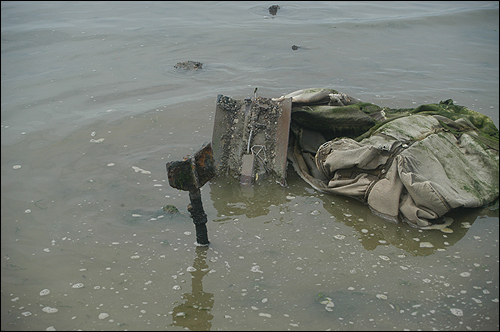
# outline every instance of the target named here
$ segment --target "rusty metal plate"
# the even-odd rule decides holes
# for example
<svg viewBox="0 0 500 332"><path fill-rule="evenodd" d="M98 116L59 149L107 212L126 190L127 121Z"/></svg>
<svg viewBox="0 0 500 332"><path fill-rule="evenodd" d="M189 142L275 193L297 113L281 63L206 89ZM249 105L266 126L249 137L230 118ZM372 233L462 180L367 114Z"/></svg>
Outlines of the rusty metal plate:
<svg viewBox="0 0 500 332"><path fill-rule="evenodd" d="M192 192L200 188L208 181L215 176L215 166L211 144L209 143L201 147L196 153L190 157L186 158L182 161L177 161L169 162L166 164L169 183L171 187L181 190Z"/></svg>
<svg viewBox="0 0 500 332"><path fill-rule="evenodd" d="M198 186L201 187L216 175L215 168L215 164L213 156L213 151L212 147L210 143L207 143L193 155L194 159L195 169L197 174L198 180Z"/></svg>
<svg viewBox="0 0 500 332"><path fill-rule="evenodd" d="M220 94L217 99L212 142L214 162L217 176L232 176L240 179L243 171L243 155L253 154L254 164L252 180L271 176L283 184L286 176L287 152L291 111L291 98L278 102L271 99L261 97L242 100L236 100Z"/></svg>
<svg viewBox="0 0 500 332"><path fill-rule="evenodd" d="M291 117L292 102L292 98L287 98L280 103L281 105L282 112L277 125L277 133L276 156L276 167L275 171L277 172L278 176L281 180L281 182L283 185L286 177L287 159L287 154L289 138L289 133Z"/></svg>

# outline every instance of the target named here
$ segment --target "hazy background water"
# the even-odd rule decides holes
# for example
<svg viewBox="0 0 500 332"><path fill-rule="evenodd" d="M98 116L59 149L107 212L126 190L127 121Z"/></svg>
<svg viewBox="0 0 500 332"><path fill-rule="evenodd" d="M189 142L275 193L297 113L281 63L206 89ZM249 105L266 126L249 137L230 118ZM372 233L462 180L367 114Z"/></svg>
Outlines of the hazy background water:
<svg viewBox="0 0 500 332"><path fill-rule="evenodd" d="M253 193L242 192L236 181L218 178L203 186L202 197L208 218L210 248L194 248L194 227L187 213L188 194L169 187L164 163L183 158L211 139L216 96L222 94L244 99L257 87L260 96L274 97L307 87L330 87L383 107L409 107L449 99L490 116L498 127L499 92L498 2L19 2L1 2L1 280L2 330L45 329L121 330L184 329L241 330L246 329L289 330L396 330L409 329L498 330L498 257L499 219L498 206L452 213L454 233L422 232L403 225L393 225L371 214L368 207L354 200L314 192L289 168L286 187L269 184L255 186ZM188 60L203 62L203 71L185 72L174 68L175 63ZM176 204L182 215L172 217L158 211L165 204ZM268 6L279 4L277 16L269 15Z"/></svg>

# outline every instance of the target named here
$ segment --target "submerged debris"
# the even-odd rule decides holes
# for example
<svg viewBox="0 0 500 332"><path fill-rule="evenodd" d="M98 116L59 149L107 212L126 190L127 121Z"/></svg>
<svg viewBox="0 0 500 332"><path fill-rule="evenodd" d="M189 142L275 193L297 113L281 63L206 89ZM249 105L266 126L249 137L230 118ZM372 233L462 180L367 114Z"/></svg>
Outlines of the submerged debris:
<svg viewBox="0 0 500 332"><path fill-rule="evenodd" d="M201 69L203 64L200 62L190 61L186 61L184 62L180 62L175 65L174 68L180 68L186 70L192 70L190 71Z"/></svg>
<svg viewBox="0 0 500 332"><path fill-rule="evenodd" d="M237 100L219 94L217 102L217 109L212 142L214 151L214 157L217 167L217 175L227 175L238 177L242 174L242 157L251 155L255 162L252 173L254 179L262 178L274 174L279 180L284 180L286 168L286 150L287 146L290 116L290 102L288 102L288 108L282 103L274 101L269 98L260 97L242 100Z"/></svg>
<svg viewBox="0 0 500 332"><path fill-rule="evenodd" d="M278 9L280 9L280 6L278 5L271 5L268 9L270 14L274 16L277 14Z"/></svg>
<svg viewBox="0 0 500 332"><path fill-rule="evenodd" d="M162 208L162 209L169 214L171 214L171 215L179 213L179 210L173 205L167 205Z"/></svg>
<svg viewBox="0 0 500 332"><path fill-rule="evenodd" d="M422 229L438 229L445 233L453 233L449 225L453 222L453 218L443 217L448 211L461 207L473 208L488 205L498 199L498 142L499 132L491 119L484 115L459 105L454 105L452 100L443 101L438 104L426 104L413 109L391 109L360 101L336 90L311 88L293 92L277 99L293 98L291 140L293 147L289 151L288 156L299 176L316 189L323 192L353 197L367 203L374 214L393 222L403 221L414 227ZM435 246L429 242L421 242L420 248L431 248ZM317 142L325 141L319 147Z"/></svg>

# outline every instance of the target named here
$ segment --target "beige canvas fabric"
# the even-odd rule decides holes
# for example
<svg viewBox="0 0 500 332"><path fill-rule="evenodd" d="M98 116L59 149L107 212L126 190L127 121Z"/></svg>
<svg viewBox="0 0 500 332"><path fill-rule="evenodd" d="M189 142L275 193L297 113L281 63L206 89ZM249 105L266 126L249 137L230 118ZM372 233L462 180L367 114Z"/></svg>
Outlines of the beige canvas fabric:
<svg viewBox="0 0 500 332"><path fill-rule="evenodd" d="M476 139L478 134L473 125L464 126L465 121L457 121L456 126L462 126L463 132L458 135L449 131L432 115L413 115L393 120L383 125L370 136L359 142L349 138L338 138L320 145L315 157L316 166L322 177L314 176L314 166L307 162L307 152L302 153L297 146L290 148L288 155L300 176L316 189L329 193L350 196L367 202L374 213L393 221L403 220L416 227L425 228L436 228L437 220L450 210L461 207L480 207L495 200L499 195L498 172L499 164L498 151L489 148Z"/></svg>

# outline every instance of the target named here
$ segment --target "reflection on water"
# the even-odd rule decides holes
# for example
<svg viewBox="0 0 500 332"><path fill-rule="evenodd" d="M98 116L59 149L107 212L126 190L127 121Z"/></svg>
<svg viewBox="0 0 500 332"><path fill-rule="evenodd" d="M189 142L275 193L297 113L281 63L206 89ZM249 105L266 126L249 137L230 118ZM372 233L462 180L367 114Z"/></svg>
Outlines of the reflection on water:
<svg viewBox="0 0 500 332"><path fill-rule="evenodd" d="M453 230L453 233L444 234L438 230L424 231L413 228L406 224L401 222L397 224L379 217L372 213L367 205L352 199L350 203L358 207L348 209L349 212L342 213L343 217L341 219L345 225L352 227L359 235L360 242L366 250L372 251L379 246L392 245L416 256L426 256L431 254L438 250L445 250L446 247L453 245L465 236L469 229L461 226L463 224L472 225L482 209L454 211L446 215L448 218L457 219L449 228ZM332 197L328 196L322 196L325 210L334 215L338 214L336 205L332 204Z"/></svg>
<svg viewBox="0 0 500 332"><path fill-rule="evenodd" d="M250 218L266 215L270 212L270 206L273 206L286 203L287 202L285 190L278 184L271 181L264 180L264 182L250 186L240 186L238 179L222 177L211 180L209 184L211 189L210 196L218 213L216 221L223 221L228 219L228 216L237 215L243 215Z"/></svg>
<svg viewBox="0 0 500 332"><path fill-rule="evenodd" d="M371 212L367 205L357 200L345 197L333 195L326 195L312 191L304 184L303 190L295 195L300 196L314 195L322 202L321 206L331 215L332 222L339 221L355 230L358 234L359 241L366 250L373 251L379 246L391 245L404 250L414 256L425 256L430 255L437 251L444 251L446 247L452 246L465 236L468 230L478 217L486 213L489 208L467 209L462 209L450 212L445 216L455 220L450 227L454 233L443 234L440 230L423 231L413 228L404 223L396 224L379 217ZM217 211L215 222L226 222L232 220L237 216L244 216L248 218L270 215L272 207L281 206L286 207L295 196L287 194L288 188L283 188L278 183L265 182L257 183L251 186L241 186L237 179L221 177L212 180L209 184L211 189L210 196ZM301 182L291 168L289 169L288 180ZM309 211L313 216L320 213L315 210Z"/></svg>
<svg viewBox="0 0 500 332"><path fill-rule="evenodd" d="M182 294L183 302L174 307L172 315L173 321L171 325L183 327L190 330L199 330L208 331L211 329L213 316L211 312L214 305L214 294L203 291L203 285L202 280L205 275L209 273L209 268L206 262L206 258L208 247L201 247L196 247L196 256L194 261L192 267L187 269L192 274L191 283L191 292Z"/></svg>

